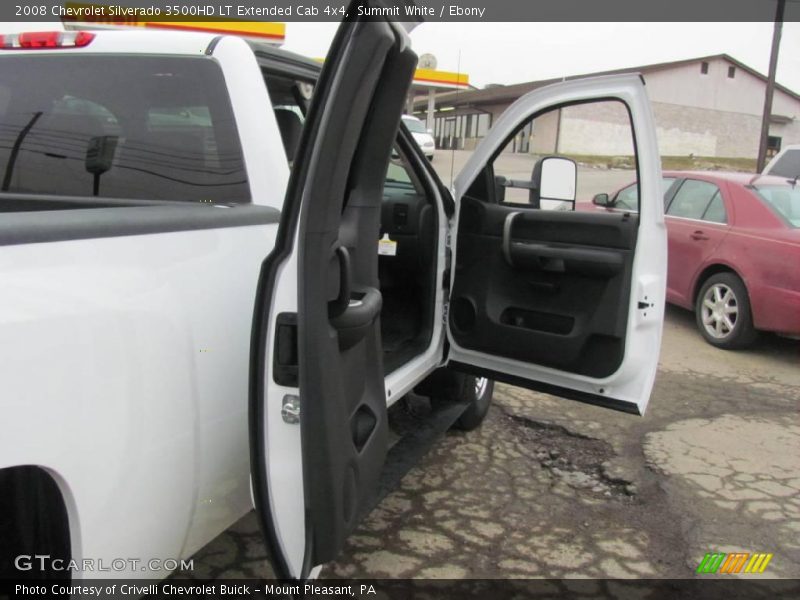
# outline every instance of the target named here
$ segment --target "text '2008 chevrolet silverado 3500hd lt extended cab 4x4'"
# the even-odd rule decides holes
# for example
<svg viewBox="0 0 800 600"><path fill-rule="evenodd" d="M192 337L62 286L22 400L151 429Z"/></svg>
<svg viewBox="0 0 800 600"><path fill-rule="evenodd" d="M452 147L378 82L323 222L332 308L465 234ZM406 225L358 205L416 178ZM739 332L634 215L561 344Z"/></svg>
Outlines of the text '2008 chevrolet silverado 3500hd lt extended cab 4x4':
<svg viewBox="0 0 800 600"><path fill-rule="evenodd" d="M333 558L373 501L389 447L387 409L413 389L450 400L462 428L476 427L486 413L494 379L635 414L643 413L654 381L663 317L666 246L659 187L660 171L651 113L640 77L618 76L572 81L532 92L511 106L482 141L449 191L442 185L400 120L416 61L406 30L393 21L352 19L342 23L323 68L281 50L255 47L238 38L195 33L89 32L5 36L0 47L0 164L4 167L0 207L0 376L4 388L0 426L0 517L4 567L18 555L42 554L73 561L189 557L255 505L275 572L284 578L307 578ZM641 208L638 216L559 211L493 201L489 162L522 125L544 110L609 98L626 105L636 142ZM574 200L576 169L571 160L543 157L531 186L543 199ZM110 573L114 576L158 578L168 574L168 568ZM546 289L526 281L539 272L549 277ZM73 578L109 575L77 571Z"/></svg>

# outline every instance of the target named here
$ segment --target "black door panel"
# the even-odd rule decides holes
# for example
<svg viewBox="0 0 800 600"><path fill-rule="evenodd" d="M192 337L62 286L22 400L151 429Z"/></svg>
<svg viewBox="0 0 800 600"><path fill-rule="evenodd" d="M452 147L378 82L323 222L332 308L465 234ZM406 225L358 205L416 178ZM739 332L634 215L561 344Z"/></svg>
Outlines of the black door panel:
<svg viewBox="0 0 800 600"><path fill-rule="evenodd" d="M374 500L388 446L388 429L380 325L384 303L379 287L376 236L380 226L383 183L417 60L406 33L397 25L378 19L357 19L355 2L348 18L338 30L314 92L292 170L275 250L263 263L254 321L251 397L252 466L254 499L278 577L306 579L314 566L333 560ZM278 534L292 525L278 522L272 498L287 491L273 489L268 467L296 476L296 462L282 464L280 453L287 451L266 435L267 409L275 404L275 398L267 398L263 367L267 353L270 321L274 321L279 332L277 363L285 369L275 375L298 387L299 420L304 496L294 509L304 517L304 548L284 546ZM272 316L270 306L283 268L294 252L297 258L297 313ZM281 426L296 427L284 414Z"/></svg>
<svg viewBox="0 0 800 600"><path fill-rule="evenodd" d="M301 421L307 526L311 534L306 559L311 566L334 559L375 494L387 449L388 430L381 347L380 320L383 304L378 278L378 260L375 235L379 228L384 177L417 59L405 35L385 21L359 21L343 25L339 33L349 39L340 63L326 64L309 110L310 144L301 148L298 157L301 165L308 165L299 224L298 298L299 380L303 415ZM325 77L335 70L336 76L329 82ZM310 158L317 153L322 158L315 162Z"/></svg>
<svg viewBox="0 0 800 600"><path fill-rule="evenodd" d="M457 244L456 272L449 315L452 334L461 347L595 377L611 375L623 359L633 257L637 228L636 216L621 214L539 210L518 206L491 204L463 197Z"/></svg>

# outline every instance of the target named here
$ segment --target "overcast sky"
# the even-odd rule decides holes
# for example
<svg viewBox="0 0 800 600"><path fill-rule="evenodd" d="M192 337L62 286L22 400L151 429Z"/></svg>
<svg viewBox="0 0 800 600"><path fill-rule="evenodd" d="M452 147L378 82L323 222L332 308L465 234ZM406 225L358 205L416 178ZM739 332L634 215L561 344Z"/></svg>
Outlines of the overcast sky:
<svg viewBox="0 0 800 600"><path fill-rule="evenodd" d="M410 34L417 54L432 53L437 57L439 70L468 72L471 84L481 87L489 83L505 84L579 74L722 53L726 53L765 74L768 70L773 23L439 23L434 22L421 24ZM313 57L325 56L336 27L333 23L291 23L287 24L285 48ZM778 82L800 94L800 23L785 23L783 29L777 75Z"/></svg>
<svg viewBox="0 0 800 600"><path fill-rule="evenodd" d="M764 74L768 72L773 23L462 23L429 22L420 25L410 34L417 54L430 53L437 57L439 70L467 72L471 84L480 87L490 83L510 84L697 57L711 54L726 53ZM313 58L324 57L338 25L334 23L313 23L287 22L285 48ZM800 94L800 22L784 23L776 81ZM43 24L1 23L0 28L8 31L41 28Z"/></svg>

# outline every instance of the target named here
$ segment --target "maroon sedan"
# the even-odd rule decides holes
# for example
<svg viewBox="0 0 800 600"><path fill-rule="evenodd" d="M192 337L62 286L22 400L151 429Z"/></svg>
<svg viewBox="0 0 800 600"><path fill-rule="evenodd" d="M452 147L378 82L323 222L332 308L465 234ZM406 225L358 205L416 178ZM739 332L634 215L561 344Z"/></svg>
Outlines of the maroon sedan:
<svg viewBox="0 0 800 600"><path fill-rule="evenodd" d="M769 177L738 173L664 171L665 208L669 249L667 301L694 311L699 330L710 344L723 348L741 348L753 342L759 329L794 337L800 334L800 182L780 177ZM605 194L596 195L592 202L608 210L638 211L638 194L636 184L630 184L610 198Z"/></svg>

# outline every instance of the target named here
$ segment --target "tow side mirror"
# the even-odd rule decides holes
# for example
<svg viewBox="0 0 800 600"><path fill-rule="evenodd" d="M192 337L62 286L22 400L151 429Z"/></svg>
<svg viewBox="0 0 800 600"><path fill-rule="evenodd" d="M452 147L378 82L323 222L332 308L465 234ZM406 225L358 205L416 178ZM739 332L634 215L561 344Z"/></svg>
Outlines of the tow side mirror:
<svg viewBox="0 0 800 600"><path fill-rule="evenodd" d="M542 200L575 203L577 183L577 165L573 160L558 156L545 156L537 161L533 169L529 201L534 207L539 208Z"/></svg>
<svg viewBox="0 0 800 600"><path fill-rule="evenodd" d="M610 207L611 203L609 195L606 193L597 193L592 199L592 203L597 206L604 207Z"/></svg>
<svg viewBox="0 0 800 600"><path fill-rule="evenodd" d="M538 181L535 167L533 182L539 190L540 199L575 202L576 197L577 169L576 163L570 159L554 156L543 157L537 164L538 170Z"/></svg>

